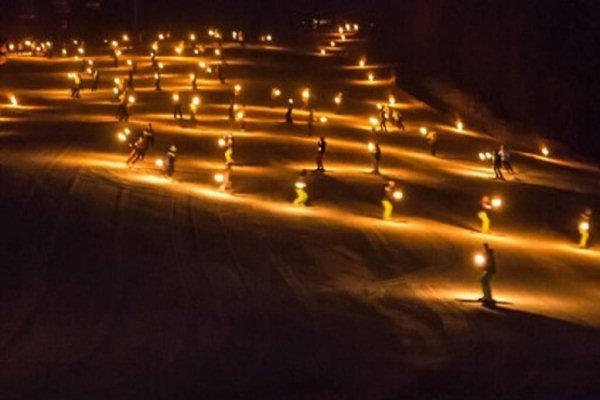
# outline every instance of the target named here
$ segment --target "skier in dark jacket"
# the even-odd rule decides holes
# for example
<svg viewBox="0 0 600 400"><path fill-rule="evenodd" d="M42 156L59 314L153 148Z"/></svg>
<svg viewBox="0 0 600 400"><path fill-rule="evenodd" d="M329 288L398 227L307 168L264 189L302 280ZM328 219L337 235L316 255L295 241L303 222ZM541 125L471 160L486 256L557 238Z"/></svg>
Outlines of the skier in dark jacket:
<svg viewBox="0 0 600 400"><path fill-rule="evenodd" d="M317 150L316 163L317 167L316 171L319 172L325 172L325 170L323 164L323 157L326 152L327 147L327 143L324 137L320 137L320 138L317 144Z"/></svg>

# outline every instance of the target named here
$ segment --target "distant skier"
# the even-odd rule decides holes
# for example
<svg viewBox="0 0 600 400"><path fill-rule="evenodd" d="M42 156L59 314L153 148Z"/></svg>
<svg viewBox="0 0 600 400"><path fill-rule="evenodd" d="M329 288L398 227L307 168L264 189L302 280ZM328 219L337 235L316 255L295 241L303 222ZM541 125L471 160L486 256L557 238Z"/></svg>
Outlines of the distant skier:
<svg viewBox="0 0 600 400"><path fill-rule="evenodd" d="M197 80L197 75L194 73L193 72L190 76L191 84L192 91L196 92L198 91Z"/></svg>
<svg viewBox="0 0 600 400"><path fill-rule="evenodd" d="M129 157L127 161L127 166L132 167L139 160L143 159L147 147L146 138L142 135L137 138L137 139L133 145L133 147Z"/></svg>
<svg viewBox="0 0 600 400"><path fill-rule="evenodd" d="M180 98L179 94L175 93L172 97L174 105L173 114L173 118L182 120L183 119L183 115L182 111Z"/></svg>
<svg viewBox="0 0 600 400"><path fill-rule="evenodd" d="M380 174L379 167L380 163L382 154L380 145L376 142L370 146L370 152L372 153L373 157L373 168L372 173L376 174Z"/></svg>
<svg viewBox="0 0 600 400"><path fill-rule="evenodd" d="M147 128L143 130L142 135L144 136L145 140L145 146L142 157L140 158L143 160L147 151L150 147L154 147L154 131L152 125L152 124L153 123L149 122Z"/></svg>
<svg viewBox="0 0 600 400"><path fill-rule="evenodd" d="M492 162L495 175L495 179L505 180L501 170L502 166L502 159L499 150L495 149L497 150L494 150Z"/></svg>
<svg viewBox="0 0 600 400"><path fill-rule="evenodd" d="M396 185L394 181L390 180L383 188L382 193L382 197L381 204L382 202L383 212L382 219L385 221L391 221L393 212L394 190Z"/></svg>
<svg viewBox="0 0 600 400"><path fill-rule="evenodd" d="M307 170L303 169L299 175L295 183L295 187L296 197L293 202L294 206L305 207L308 199L308 195L306 191L307 181Z"/></svg>
<svg viewBox="0 0 600 400"><path fill-rule="evenodd" d="M238 109L236 113L236 120L240 122L240 129L241 131L245 131L247 127L246 122L246 114L245 105L241 104Z"/></svg>
<svg viewBox="0 0 600 400"><path fill-rule="evenodd" d="M224 152L225 164L228 165L233 165L234 163L233 157L234 145L234 139L233 134L229 133L224 137L224 146L225 150Z"/></svg>
<svg viewBox="0 0 600 400"><path fill-rule="evenodd" d="M227 164L225 169L222 175L222 181L219 187L220 192L221 191L228 191L232 189L232 185L231 176L232 166L231 164Z"/></svg>
<svg viewBox="0 0 600 400"><path fill-rule="evenodd" d="M399 130L405 131L405 127L403 123L403 114L399 111L395 109L393 111L393 116L395 124Z"/></svg>
<svg viewBox="0 0 600 400"><path fill-rule="evenodd" d="M514 171L510 162L510 157L511 155L509 150L503 145L501 145L500 148L499 152L501 160L501 162L503 166L508 173L512 174L515 172Z"/></svg>
<svg viewBox="0 0 600 400"><path fill-rule="evenodd" d="M496 303L492 295L491 285L491 281L496 272L495 251L490 247L488 243L484 243L485 257L483 268L483 275L481 279L481 284L483 295L479 300L483 302L484 305L488 306L492 306Z"/></svg>
<svg viewBox="0 0 600 400"><path fill-rule="evenodd" d="M154 85L155 91L162 91L161 84L161 76L160 71L158 71L153 74L154 80Z"/></svg>
<svg viewBox="0 0 600 400"><path fill-rule="evenodd" d="M74 73L73 76L73 83L71 91L71 97L78 98L80 98L80 91L82 86L82 82L81 75L78 73Z"/></svg>
<svg viewBox="0 0 600 400"><path fill-rule="evenodd" d="M326 152L327 148L327 143L324 137L322 136L321 136L317 144L317 150L316 163L317 169L316 167L316 172L325 172L325 170L323 164L323 158Z"/></svg>
<svg viewBox="0 0 600 400"><path fill-rule="evenodd" d="M217 75L219 80L221 84L225 84L226 83L223 69L224 69L223 65L217 65L216 67L217 71Z"/></svg>
<svg viewBox="0 0 600 400"><path fill-rule="evenodd" d="M288 103L288 107L286 112L285 115L285 122L288 124L293 125L293 119L292 112L293 114L294 103L292 99L289 99Z"/></svg>
<svg viewBox="0 0 600 400"><path fill-rule="evenodd" d="M436 131L429 131L427 134L426 138L429 144L430 150L430 154L435 157L437 153L437 150L438 136Z"/></svg>
<svg viewBox="0 0 600 400"><path fill-rule="evenodd" d="M588 240L590 235L592 211L590 208L586 208L584 212L580 216L578 223L578 230L580 234L580 238L579 247L582 248L588 248Z"/></svg>
<svg viewBox="0 0 600 400"><path fill-rule="evenodd" d="M488 212L493 209L492 203L488 195L484 195L481 200L478 214L477 214L482 223L481 228L481 233L488 233L490 228L490 220Z"/></svg>
<svg viewBox="0 0 600 400"><path fill-rule="evenodd" d="M131 67L128 71L128 75L127 84L128 89L132 90L133 92L134 88L134 73L132 68Z"/></svg>
<svg viewBox="0 0 600 400"><path fill-rule="evenodd" d="M385 107L381 104L379 107L379 119L381 133L382 132L388 133L387 125L388 115L387 115Z"/></svg>
<svg viewBox="0 0 600 400"><path fill-rule="evenodd" d="M175 164L177 153L178 148L174 145L172 145L167 153L166 169L166 173L168 177L172 177L175 171Z"/></svg>
<svg viewBox="0 0 600 400"><path fill-rule="evenodd" d="M119 60L120 50L116 49L113 49L112 54L113 62L113 66L114 68L118 68L119 66Z"/></svg>
<svg viewBox="0 0 600 400"><path fill-rule="evenodd" d="M191 102L190 100L189 106L190 116L190 121L192 122L196 122L196 116L198 111L199 105L199 103L198 98L193 98Z"/></svg>
<svg viewBox="0 0 600 400"><path fill-rule="evenodd" d="M129 104L127 93L125 92L120 95L119 100L119 104L117 110L116 117L120 123L123 121L128 122L129 115L128 110L128 102Z"/></svg>
<svg viewBox="0 0 600 400"><path fill-rule="evenodd" d="M93 92L97 91L99 85L100 77L100 72L98 68L95 68L93 74L93 83L92 81L91 91Z"/></svg>

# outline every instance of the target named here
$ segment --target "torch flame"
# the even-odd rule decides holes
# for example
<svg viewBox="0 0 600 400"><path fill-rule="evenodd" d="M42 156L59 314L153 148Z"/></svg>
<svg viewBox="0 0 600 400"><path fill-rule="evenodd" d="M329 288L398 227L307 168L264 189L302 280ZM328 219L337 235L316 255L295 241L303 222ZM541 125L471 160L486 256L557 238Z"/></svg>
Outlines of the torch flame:
<svg viewBox="0 0 600 400"><path fill-rule="evenodd" d="M475 264L475 265L480 267L485 265L487 260L486 259L485 255L481 254L482 253L478 253L474 255L473 260Z"/></svg>
<svg viewBox="0 0 600 400"><path fill-rule="evenodd" d="M543 156L548 157L550 152L549 153L549 149L545 146L544 145L541 149L541 154L542 152Z"/></svg>

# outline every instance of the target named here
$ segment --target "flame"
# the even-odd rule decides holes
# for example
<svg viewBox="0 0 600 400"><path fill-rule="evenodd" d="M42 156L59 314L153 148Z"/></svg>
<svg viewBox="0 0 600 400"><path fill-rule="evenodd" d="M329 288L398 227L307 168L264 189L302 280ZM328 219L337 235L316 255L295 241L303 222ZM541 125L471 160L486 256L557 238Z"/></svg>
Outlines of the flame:
<svg viewBox="0 0 600 400"><path fill-rule="evenodd" d="M482 253L478 253L473 256L473 260L476 266L484 266L486 263L486 259L485 255L481 254Z"/></svg>

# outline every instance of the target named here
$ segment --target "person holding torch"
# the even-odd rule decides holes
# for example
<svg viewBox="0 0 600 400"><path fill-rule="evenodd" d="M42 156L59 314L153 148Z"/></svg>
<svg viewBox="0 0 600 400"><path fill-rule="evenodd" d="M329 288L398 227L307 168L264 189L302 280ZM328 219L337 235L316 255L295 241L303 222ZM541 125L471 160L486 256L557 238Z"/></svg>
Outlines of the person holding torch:
<svg viewBox="0 0 600 400"><path fill-rule="evenodd" d="M288 99L288 106L287 110L285 114L285 120L286 124L293 125L293 115L292 115L294 107L294 102L292 98Z"/></svg>
<svg viewBox="0 0 600 400"><path fill-rule="evenodd" d="M82 82L81 75L78 73L73 73L72 75L73 85L71 91L71 97L78 98L80 98L80 92L82 84L80 83Z"/></svg>
<svg viewBox="0 0 600 400"><path fill-rule="evenodd" d="M492 296L491 281L496 272L495 251L490 247L488 243L484 243L484 254L479 254L475 255L475 264L483 269L483 274L481 278L481 284L483 296L477 300L482 301L484 306L492 306L496 303Z"/></svg>
<svg viewBox="0 0 600 400"><path fill-rule="evenodd" d="M373 156L373 168L372 173L377 174L379 174L379 166L381 158L381 150L380 146L378 142L372 143L374 142L370 142L368 146L369 151Z"/></svg>
<svg viewBox="0 0 600 400"><path fill-rule="evenodd" d="M167 153L166 162L166 167L165 164L165 160L161 159L156 160L156 165L160 168L165 168L165 172L169 178L174 174L175 168L175 164L178 148L173 144L169 149Z"/></svg>
<svg viewBox="0 0 600 400"><path fill-rule="evenodd" d="M136 140L133 144L131 153L127 161L127 166L132 167L138 161L144 158L147 147L147 138L143 135L139 135Z"/></svg>
<svg viewBox="0 0 600 400"><path fill-rule="evenodd" d="M592 214L592 210L590 208L586 208L584 212L580 216L578 224L578 230L580 234L580 238L579 247L583 249L588 248L588 241L590 233L590 226Z"/></svg>
<svg viewBox="0 0 600 400"><path fill-rule="evenodd" d="M182 120L183 119L183 115L181 105L180 97L178 93L173 93L172 98L174 104L173 115L174 119L180 118L178 119Z"/></svg>
<svg viewBox="0 0 600 400"><path fill-rule="evenodd" d="M219 146L225 148L224 154L225 162L226 165L233 165L234 161L232 157L233 153L234 139L233 134L229 133L219 140Z"/></svg>
<svg viewBox="0 0 600 400"><path fill-rule="evenodd" d="M161 76L160 71L158 71L153 74L154 82L154 87L155 91L162 91L161 84Z"/></svg>
<svg viewBox="0 0 600 400"><path fill-rule="evenodd" d="M490 221L488 211L492 211L493 207L489 196L486 195L481 198L480 204L480 208L478 214L477 214L482 223L481 228L481 233L488 233L490 228Z"/></svg>
<svg viewBox="0 0 600 400"><path fill-rule="evenodd" d="M98 68L95 68L93 74L93 82L91 87L91 91L94 92L98 90L99 83L100 79L100 72Z"/></svg>
<svg viewBox="0 0 600 400"><path fill-rule="evenodd" d="M197 92L198 91L197 80L197 76L196 74L192 72L190 75L191 87L193 92Z"/></svg>
<svg viewBox="0 0 600 400"><path fill-rule="evenodd" d="M307 170L303 169L299 175L295 183L295 187L296 197L293 203L296 206L301 207L305 207L308 199L308 195L306 191L307 179Z"/></svg>
<svg viewBox="0 0 600 400"><path fill-rule="evenodd" d="M382 199L381 204L382 202L383 212L382 219L385 221L391 221L393 212L393 202L399 201L403 198L403 194L401 190L396 190L396 183L391 180L383 187Z"/></svg>
<svg viewBox="0 0 600 400"><path fill-rule="evenodd" d="M426 139L428 142L430 149L430 154L435 157L437 153L437 150L438 136L436 131L432 130L433 131L429 131L426 135Z"/></svg>
<svg viewBox="0 0 600 400"><path fill-rule="evenodd" d="M189 105L190 115L190 121L195 122L196 122L196 117L200 104L200 99L198 96L194 96L191 101Z"/></svg>
<svg viewBox="0 0 600 400"><path fill-rule="evenodd" d="M317 165L316 172L321 172L321 173L325 172L325 170L323 164L323 157L326 152L327 148L327 143L324 137L322 136L321 136L317 144L317 148L316 165Z"/></svg>

